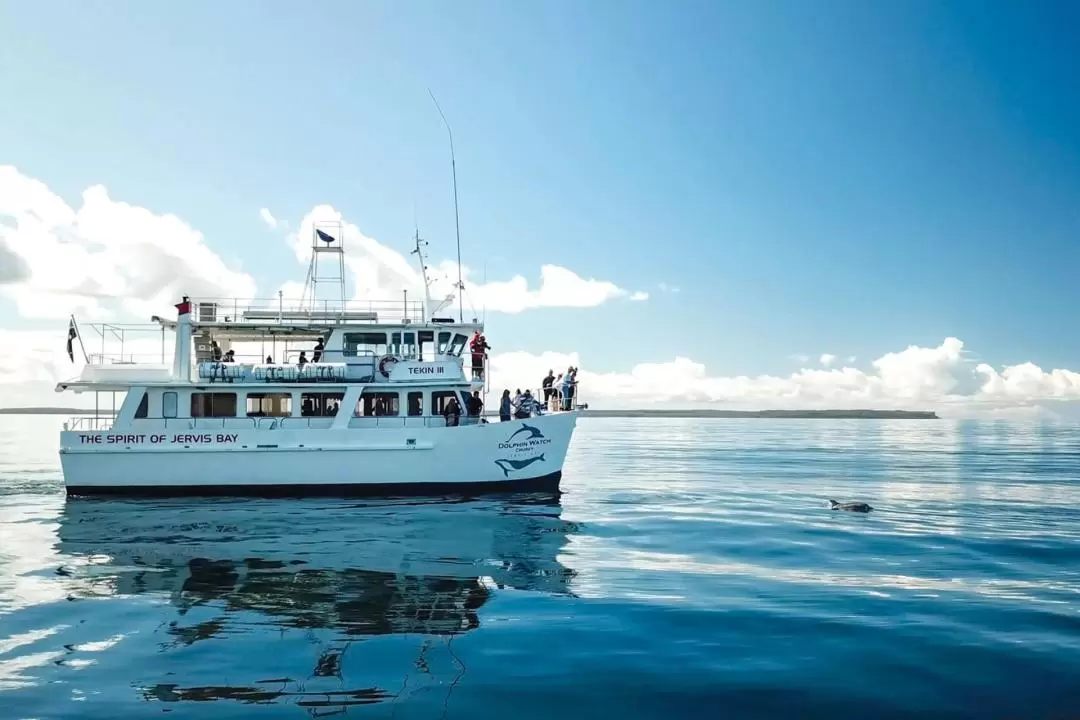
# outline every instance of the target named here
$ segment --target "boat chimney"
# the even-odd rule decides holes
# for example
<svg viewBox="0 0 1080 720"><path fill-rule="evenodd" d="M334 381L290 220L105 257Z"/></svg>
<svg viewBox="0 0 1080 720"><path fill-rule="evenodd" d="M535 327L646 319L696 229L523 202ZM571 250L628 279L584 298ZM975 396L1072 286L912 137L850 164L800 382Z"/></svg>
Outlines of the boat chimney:
<svg viewBox="0 0 1080 720"><path fill-rule="evenodd" d="M181 303L175 305L178 312L178 321L176 326L174 356L172 374L175 379L190 382L191 378L191 347L192 341L191 302L188 296L183 296Z"/></svg>

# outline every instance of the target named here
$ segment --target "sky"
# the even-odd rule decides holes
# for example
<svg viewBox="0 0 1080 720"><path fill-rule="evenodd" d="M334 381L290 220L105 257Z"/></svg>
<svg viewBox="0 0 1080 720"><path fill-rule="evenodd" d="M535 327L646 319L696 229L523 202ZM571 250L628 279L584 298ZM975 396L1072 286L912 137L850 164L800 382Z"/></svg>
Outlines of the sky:
<svg viewBox="0 0 1080 720"><path fill-rule="evenodd" d="M426 240L441 290L456 275L453 190L447 133L428 90L434 93L454 132L467 310L485 318L496 384L535 386L549 367L581 366L582 396L594 406L777 407L917 407L953 413L1054 414L1080 395L1080 341L1073 327L1080 292L1080 49L1074 41L1080 6L1065 2L695 2L323 2L139 3L0 0L0 406L69 401L50 392L56 380L76 373L63 353L68 313L89 321L145 321L184 294L270 297L304 279L311 224L337 218L345 225L351 296L396 298L419 283L409 251L415 227Z"/></svg>

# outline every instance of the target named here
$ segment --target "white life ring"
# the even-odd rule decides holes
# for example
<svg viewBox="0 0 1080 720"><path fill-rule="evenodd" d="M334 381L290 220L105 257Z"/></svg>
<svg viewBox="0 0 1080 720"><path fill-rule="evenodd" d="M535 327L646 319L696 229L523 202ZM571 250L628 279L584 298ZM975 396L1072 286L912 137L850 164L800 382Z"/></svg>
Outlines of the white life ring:
<svg viewBox="0 0 1080 720"><path fill-rule="evenodd" d="M379 361L379 371L383 376L388 378L390 374L390 366L396 364L399 360L396 356L390 355L386 355Z"/></svg>

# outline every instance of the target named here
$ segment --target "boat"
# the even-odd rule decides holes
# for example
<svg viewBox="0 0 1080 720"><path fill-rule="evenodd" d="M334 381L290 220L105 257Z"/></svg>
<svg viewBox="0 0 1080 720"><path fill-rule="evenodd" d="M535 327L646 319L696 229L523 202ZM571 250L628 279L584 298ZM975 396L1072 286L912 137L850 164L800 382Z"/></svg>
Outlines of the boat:
<svg viewBox="0 0 1080 720"><path fill-rule="evenodd" d="M344 226L315 223L312 228L311 260L300 300L219 299L182 296L174 317L154 316L149 326L96 325L101 352L88 353L85 328L70 318L67 350L74 361L72 342L77 339L85 363L78 377L57 383L57 392L95 393L95 415L69 419L60 435L60 461L68 495L409 495L452 492L558 491L564 462L580 411L574 394L547 410L537 403L508 422L490 422L486 416L466 413L471 397L487 403L489 389L486 355L472 354L472 340L484 339L484 321L464 318L459 280L457 319L447 312L454 295L434 304L419 231L414 238L424 286L423 300L346 300ZM161 359L150 363L139 353L138 330L160 336ZM102 395L112 396L112 412L101 411ZM319 297L319 289L329 284L337 297ZM164 361L170 335L173 347L171 365Z"/></svg>

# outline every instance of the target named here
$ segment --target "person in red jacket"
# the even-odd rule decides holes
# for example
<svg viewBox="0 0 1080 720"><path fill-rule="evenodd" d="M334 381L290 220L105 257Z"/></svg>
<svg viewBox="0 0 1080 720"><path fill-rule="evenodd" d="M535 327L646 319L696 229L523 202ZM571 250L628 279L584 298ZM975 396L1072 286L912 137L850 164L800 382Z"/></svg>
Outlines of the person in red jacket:
<svg viewBox="0 0 1080 720"><path fill-rule="evenodd" d="M477 329L470 343L470 349L472 356L472 369L474 378L482 379L484 370L484 362L487 355L486 351L490 349L485 337Z"/></svg>

